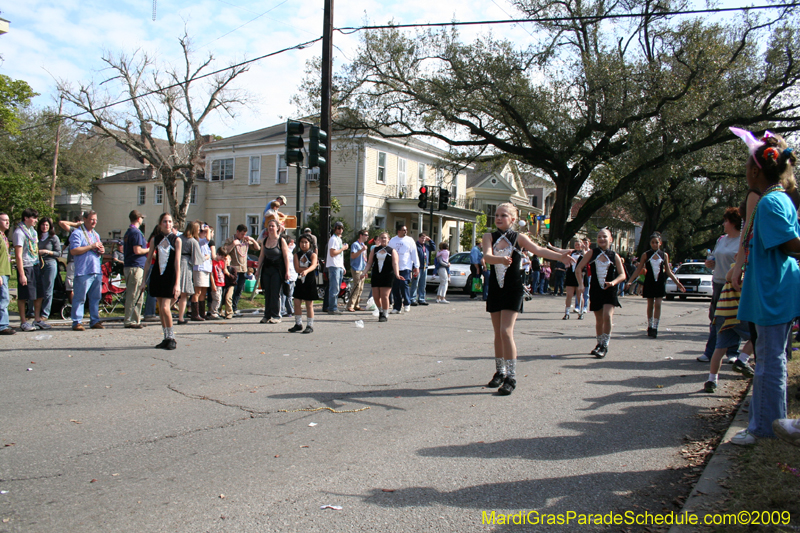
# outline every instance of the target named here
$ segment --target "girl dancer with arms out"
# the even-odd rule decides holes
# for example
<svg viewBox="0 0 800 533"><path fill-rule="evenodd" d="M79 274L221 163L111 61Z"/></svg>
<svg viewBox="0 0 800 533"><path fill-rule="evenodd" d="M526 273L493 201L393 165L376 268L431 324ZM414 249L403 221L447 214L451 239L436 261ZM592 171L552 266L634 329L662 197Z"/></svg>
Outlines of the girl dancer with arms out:
<svg viewBox="0 0 800 533"><path fill-rule="evenodd" d="M681 292L685 292L685 288L671 270L669 256L665 251L661 250L662 241L660 233L656 232L650 236L650 243L651 249L645 252L641 257L639 264L629 278L631 282L639 276L642 270L646 269L644 286L642 294L647 300L648 336L656 339L661 312L662 301L666 294L665 286L667 277L671 278ZM624 267L621 273L625 274Z"/></svg>
<svg viewBox="0 0 800 533"><path fill-rule="evenodd" d="M544 258L560 261L566 265L571 265L573 260L568 252L561 254L536 245L525 235L517 233L510 228L517 219L517 209L513 204L504 203L497 206L495 216L496 232L483 234L482 247L486 264L491 265L490 271L486 309L490 314L494 331L494 345L496 372L486 387L491 388L499 387L498 391L499 395L510 395L516 387L516 367L517 351L513 336L513 330L517 316L521 311L523 303L523 287L520 269L521 251L526 250Z"/></svg>
<svg viewBox="0 0 800 533"><path fill-rule="evenodd" d="M389 297L394 279L404 280L399 271L399 257L396 251L388 246L389 234L383 231L379 236L375 245L370 252L368 262L362 275L365 279L371 273L371 283L374 301L379 311L379 322L386 322L389 305Z"/></svg>
<svg viewBox="0 0 800 533"><path fill-rule="evenodd" d="M575 273L577 264L583 259L584 252L581 240L577 239L573 242L574 246L572 250L557 250L561 252L567 251L576 263L567 267L565 279L565 291L566 295L565 304L565 314L562 320L569 320L573 296L575 297L575 303L579 313L579 320L583 320L582 301L583 288L579 284Z"/></svg>
<svg viewBox="0 0 800 533"><path fill-rule="evenodd" d="M173 234L173 220L170 214L164 212L159 219L159 225L148 245L148 253L145 265L144 279L148 279L148 271L152 269L149 280L148 293L157 298L157 308L159 313L163 331L164 339L156 348L171 350L176 348L171 310L172 303L180 297L181 291L179 286L181 267L181 255L182 241Z"/></svg>
<svg viewBox="0 0 800 533"><path fill-rule="evenodd" d="M611 332L614 307L621 307L618 300L616 286L625 280L625 271L620 256L609 248L613 240L610 230L602 227L597 234L597 247L586 254L575 270L579 285L583 286L583 268L591 264L592 275L590 289L590 311L594 312L596 321L597 346L589 353L600 359L607 355Z"/></svg>

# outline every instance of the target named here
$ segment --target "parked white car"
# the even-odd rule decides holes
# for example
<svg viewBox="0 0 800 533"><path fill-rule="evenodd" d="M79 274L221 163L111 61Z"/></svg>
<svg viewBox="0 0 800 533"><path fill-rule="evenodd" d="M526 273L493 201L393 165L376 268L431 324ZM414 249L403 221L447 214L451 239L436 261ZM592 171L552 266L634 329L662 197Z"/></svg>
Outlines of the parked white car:
<svg viewBox="0 0 800 533"><path fill-rule="evenodd" d="M468 295L471 291L470 260L470 255L467 251L455 254L450 257L450 281L448 289L461 289ZM428 268L426 285L438 287L440 281L438 276L434 271L434 267L432 263Z"/></svg>
<svg viewBox="0 0 800 533"><path fill-rule="evenodd" d="M703 262L697 261L682 263L675 272L675 275L685 287L686 293L681 293L676 285L669 277L666 282L666 300L672 300L676 295L681 299L685 299L689 296L698 296L711 298L713 294L712 277L712 271Z"/></svg>

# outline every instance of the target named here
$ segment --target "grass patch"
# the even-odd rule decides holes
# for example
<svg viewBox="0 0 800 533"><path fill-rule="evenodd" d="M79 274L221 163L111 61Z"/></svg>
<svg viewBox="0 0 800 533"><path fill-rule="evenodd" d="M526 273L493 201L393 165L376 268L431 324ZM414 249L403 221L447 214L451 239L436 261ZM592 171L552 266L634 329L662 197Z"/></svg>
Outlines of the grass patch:
<svg viewBox="0 0 800 533"><path fill-rule="evenodd" d="M797 474L800 470L800 449L778 439L760 439L755 446L742 448L734 460L735 467L730 473L730 477L724 486L730 491L730 499L722 503L721 512L736 513L743 510L750 511L788 511L791 515L790 525L772 525L724 526L715 530L722 532L748 532L759 531L782 532L798 531L800 524L800 478ZM800 419L800 351L795 351L793 359L788 362L788 417Z"/></svg>

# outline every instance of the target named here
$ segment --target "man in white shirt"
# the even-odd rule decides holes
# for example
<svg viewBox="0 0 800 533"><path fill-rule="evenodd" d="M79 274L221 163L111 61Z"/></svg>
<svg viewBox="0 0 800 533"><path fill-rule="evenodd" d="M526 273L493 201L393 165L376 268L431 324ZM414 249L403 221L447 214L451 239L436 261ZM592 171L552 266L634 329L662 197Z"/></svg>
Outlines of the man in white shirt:
<svg viewBox="0 0 800 533"><path fill-rule="evenodd" d="M329 280L328 291L327 314L340 315L343 313L338 310L338 296L344 272L344 256L341 254L348 249L348 244L342 242L341 236L344 229L343 223L339 221L334 223L333 232L327 244L326 264Z"/></svg>
<svg viewBox="0 0 800 533"><path fill-rule="evenodd" d="M397 229L397 235L389 241L389 247L397 251L399 258L399 274L404 278L403 280L395 279L392 288L393 308L391 314L399 314L401 310L410 311L410 296L409 283L413 276L418 276L419 272L419 257L417 252L416 243L413 238L407 236L407 229L405 225Z"/></svg>

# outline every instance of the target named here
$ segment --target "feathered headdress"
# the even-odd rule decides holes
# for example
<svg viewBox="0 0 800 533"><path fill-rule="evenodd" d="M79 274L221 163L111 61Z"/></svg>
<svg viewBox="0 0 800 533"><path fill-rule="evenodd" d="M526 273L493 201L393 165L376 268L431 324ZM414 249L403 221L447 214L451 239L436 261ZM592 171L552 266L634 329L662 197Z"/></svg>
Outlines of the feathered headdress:
<svg viewBox="0 0 800 533"><path fill-rule="evenodd" d="M766 131L763 138L760 140L755 137L752 133L746 130L734 127L729 127L730 131L744 141L748 148L750 154L760 169L761 165L755 155L756 150L760 147L764 145L764 139L774 136L770 131Z"/></svg>

